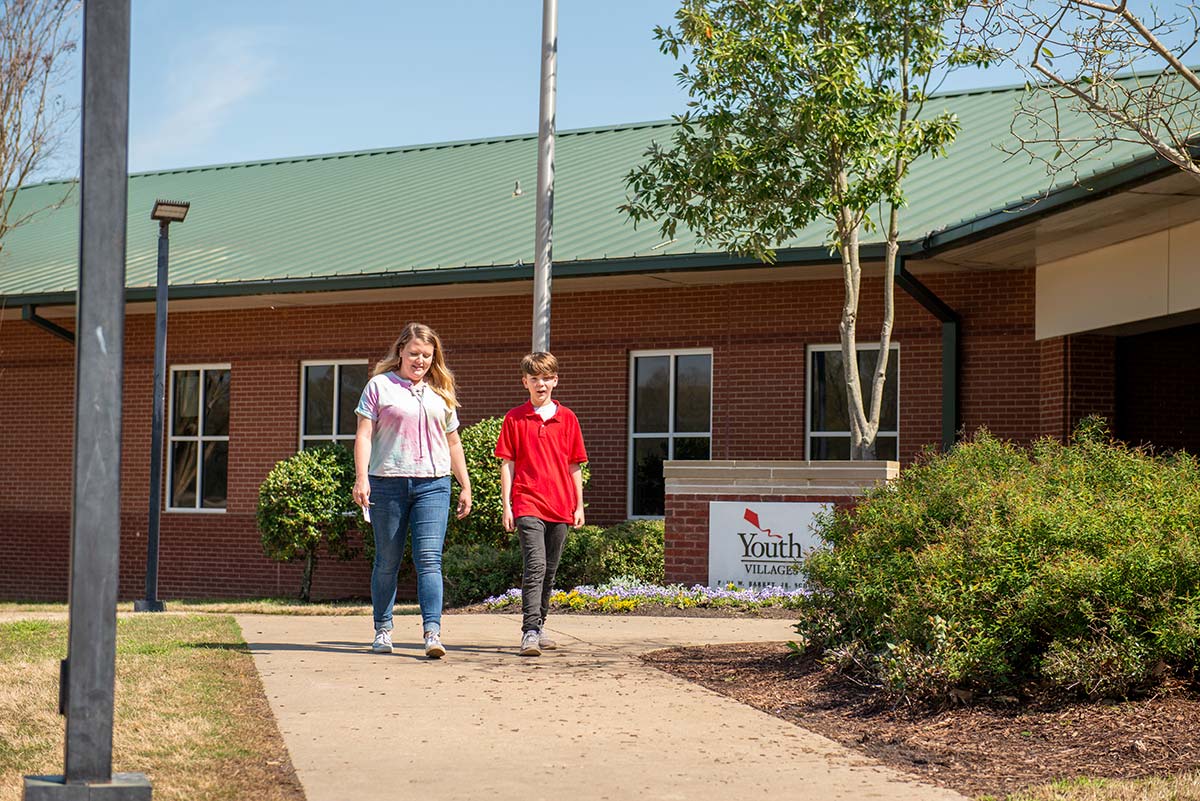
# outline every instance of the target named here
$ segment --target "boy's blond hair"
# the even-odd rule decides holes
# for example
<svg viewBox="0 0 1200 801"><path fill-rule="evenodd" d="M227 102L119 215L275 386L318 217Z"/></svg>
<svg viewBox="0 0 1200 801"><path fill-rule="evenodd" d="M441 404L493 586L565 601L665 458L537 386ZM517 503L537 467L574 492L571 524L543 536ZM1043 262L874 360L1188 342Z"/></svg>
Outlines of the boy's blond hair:
<svg viewBox="0 0 1200 801"><path fill-rule="evenodd" d="M521 362L521 370L524 375L535 376L556 375L558 371L558 363L556 357L548 352L533 352L526 355Z"/></svg>

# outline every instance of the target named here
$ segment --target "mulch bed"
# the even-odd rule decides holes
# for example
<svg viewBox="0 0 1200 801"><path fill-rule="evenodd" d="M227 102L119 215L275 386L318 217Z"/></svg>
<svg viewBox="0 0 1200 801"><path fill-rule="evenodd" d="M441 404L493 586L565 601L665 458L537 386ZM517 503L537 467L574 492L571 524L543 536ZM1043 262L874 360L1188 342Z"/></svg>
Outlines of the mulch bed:
<svg viewBox="0 0 1200 801"><path fill-rule="evenodd" d="M1007 793L1068 777L1139 778L1200 769L1200 692L1180 685L1152 698L1120 702L1083 702L1066 704L1006 703L959 705L940 710L900 708L882 700L878 694L824 668L810 656L793 656L783 643L758 643L665 649L642 657L650 664L827 737L886 764L970 796Z"/></svg>

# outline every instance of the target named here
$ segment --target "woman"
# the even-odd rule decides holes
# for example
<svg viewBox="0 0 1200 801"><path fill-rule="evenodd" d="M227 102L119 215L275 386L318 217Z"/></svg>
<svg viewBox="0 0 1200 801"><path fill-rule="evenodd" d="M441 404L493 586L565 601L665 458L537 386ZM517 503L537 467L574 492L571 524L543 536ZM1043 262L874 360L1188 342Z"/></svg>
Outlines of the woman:
<svg viewBox="0 0 1200 801"><path fill-rule="evenodd" d="M441 568L450 499L450 473L458 480L461 488L456 513L460 520L471 511L471 488L459 433L454 378L445 363L438 334L424 324L408 323L388 353L376 366L355 410L359 416L354 450L356 474L353 496L373 525L375 550L371 587L375 634L372 650L377 653L392 653L391 634L398 573L409 528L412 532L413 558L416 567L418 600L422 616L425 654L436 659L446 654L440 638L443 591Z"/></svg>

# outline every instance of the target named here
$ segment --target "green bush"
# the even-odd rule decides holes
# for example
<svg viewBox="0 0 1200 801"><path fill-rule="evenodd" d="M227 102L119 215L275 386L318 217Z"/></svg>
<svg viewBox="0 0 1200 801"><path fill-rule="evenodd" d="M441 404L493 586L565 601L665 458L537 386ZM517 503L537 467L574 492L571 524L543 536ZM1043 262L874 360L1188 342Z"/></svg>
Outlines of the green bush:
<svg viewBox="0 0 1200 801"><path fill-rule="evenodd" d="M521 585L522 571L522 559L519 547L500 547L487 543L454 543L446 547L443 557L443 572L445 605L458 606L474 603Z"/></svg>
<svg viewBox="0 0 1200 801"><path fill-rule="evenodd" d="M856 507L824 516L821 533L831 547L815 551L803 565L812 594L805 600L797 631L801 645L822 648L829 663L863 677L899 697L925 700L1038 691L1062 696L1121 697L1147 690L1169 671L1192 673L1200 653L1200 462L1185 454L1163 457L1111 442L1104 426L1091 419L1079 427L1068 446L1046 439L1025 450L981 432L946 455L928 453L890 485L871 491Z"/></svg>
<svg viewBox="0 0 1200 801"><path fill-rule="evenodd" d="M630 520L606 529L595 526L585 526L574 530L568 535L556 580L556 586L567 588L583 585L598 585L619 577L634 579L647 584L662 584L664 579L664 523L659 520Z"/></svg>
<svg viewBox="0 0 1200 801"><path fill-rule="evenodd" d="M303 558L304 565L299 596L305 602L310 601L312 580L317 565L319 548L323 543L329 554L341 559L350 559L358 554L347 535L350 530L370 531L352 497L355 472L352 453L338 445L328 445L304 450L277 463L260 486L256 518L264 553L270 558L285 562Z"/></svg>
<svg viewBox="0 0 1200 801"><path fill-rule="evenodd" d="M556 587L572 587L583 584L598 585L621 576L649 583L663 583L663 521L626 521L610 528L583 526L568 533L555 582ZM522 556L514 533L504 545L488 543L455 543L447 546L442 562L447 604L452 606L474 603L521 586Z"/></svg>
<svg viewBox="0 0 1200 801"><path fill-rule="evenodd" d="M472 512L465 518L457 521L453 512L457 505L460 488L456 480L451 482L453 486L450 517L447 529L447 550L453 545L477 543L503 547L507 544L508 535L502 527L502 508L499 473L501 461L493 455L502 422L501 418L486 418L476 423L459 429L472 490Z"/></svg>

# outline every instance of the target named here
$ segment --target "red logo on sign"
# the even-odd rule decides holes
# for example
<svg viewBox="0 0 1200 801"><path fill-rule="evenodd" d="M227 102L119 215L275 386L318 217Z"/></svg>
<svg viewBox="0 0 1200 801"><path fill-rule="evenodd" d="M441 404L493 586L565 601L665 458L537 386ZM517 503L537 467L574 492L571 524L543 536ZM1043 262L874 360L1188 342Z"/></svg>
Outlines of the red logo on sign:
<svg viewBox="0 0 1200 801"><path fill-rule="evenodd" d="M769 536L782 539L782 535L774 533L768 528L761 527L757 513L747 507L744 514L744 519L752 525L765 533Z"/></svg>

